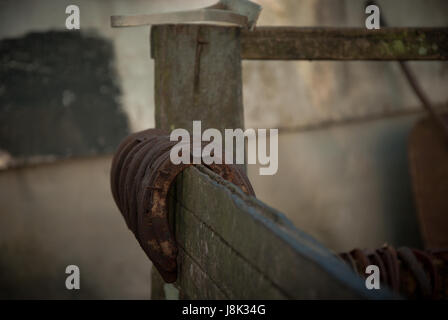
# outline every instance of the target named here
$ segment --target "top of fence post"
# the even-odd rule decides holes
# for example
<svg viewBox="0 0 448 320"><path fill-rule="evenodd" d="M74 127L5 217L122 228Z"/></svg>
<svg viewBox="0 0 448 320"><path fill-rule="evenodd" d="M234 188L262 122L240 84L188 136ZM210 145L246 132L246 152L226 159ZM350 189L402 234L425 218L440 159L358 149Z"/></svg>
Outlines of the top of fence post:
<svg viewBox="0 0 448 320"><path fill-rule="evenodd" d="M244 128L242 90L240 28L236 27L209 25L186 24L152 26L151 35L151 55L155 62L155 113L156 127L165 129L184 128L191 131L193 120L202 120L202 129L215 128L223 132L224 128Z"/></svg>

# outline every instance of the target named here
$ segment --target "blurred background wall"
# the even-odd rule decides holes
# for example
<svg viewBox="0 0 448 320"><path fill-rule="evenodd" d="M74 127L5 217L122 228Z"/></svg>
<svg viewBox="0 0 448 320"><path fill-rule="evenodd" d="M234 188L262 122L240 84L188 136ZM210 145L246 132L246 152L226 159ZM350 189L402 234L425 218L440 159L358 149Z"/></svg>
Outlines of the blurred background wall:
<svg viewBox="0 0 448 320"><path fill-rule="evenodd" d="M105 1L1 0L0 5L0 40L15 39L22 41L30 32L45 35L51 31L74 32L65 30L65 6L76 3L81 9L81 34L96 39L91 46L82 41L65 63L70 66L78 54L84 59L94 59L88 53L109 51L107 73L94 81L83 74L62 74L59 81L68 86L44 97L35 92L41 101L26 100L9 95L8 78L0 79L0 118L4 127L0 141L12 141L4 138L14 132L15 147L0 144L0 265L0 298L149 298L151 265L122 219L110 195L109 174L111 154L122 137L129 133L154 126L153 64L149 56L149 27L110 29L109 16L116 14L152 13L201 7L211 4L213 0L172 1L114 0ZM245 121L247 128L280 128L279 147L279 170L275 176L259 176L257 166L249 166L249 175L259 199L285 213L296 225L335 251L349 250L355 247L376 247L383 244L420 246L421 242L415 214L408 170L407 149L408 134L416 120L422 115L420 106L395 62L245 62L243 66ZM363 0L258 0L264 8L258 25L363 27L365 18ZM382 12L391 26L446 26L448 22L448 2L441 0L381 0ZM435 104L447 102L448 64L435 62L410 63ZM81 271L81 291L65 290L65 266L77 264ZM37 113L28 126L5 129L11 118L21 119L38 107L45 111L47 101L52 112ZM35 74L35 66L17 64L14 57L3 60L2 73L7 75L17 69ZM58 47L53 50L44 42L40 45L51 53L64 56L69 53ZM16 145L30 144L37 151L30 155ZM105 98L90 103L96 92ZM96 43L103 43L106 49L96 50ZM110 108L101 104L108 98ZM55 143L45 148L56 135ZM27 136L19 134L32 130Z"/></svg>

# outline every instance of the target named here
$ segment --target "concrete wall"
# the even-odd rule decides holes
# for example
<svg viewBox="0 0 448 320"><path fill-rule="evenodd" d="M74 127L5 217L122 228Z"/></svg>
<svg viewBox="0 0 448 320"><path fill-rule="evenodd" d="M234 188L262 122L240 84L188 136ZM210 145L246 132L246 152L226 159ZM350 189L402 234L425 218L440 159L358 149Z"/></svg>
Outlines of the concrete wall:
<svg viewBox="0 0 448 320"><path fill-rule="evenodd" d="M109 169L111 156L62 161L57 163L4 171L0 175L0 227L0 298L57 299L144 299L150 296L150 264L130 231L125 227L125 223L114 203L109 190ZM65 287L65 268L72 263L80 268L81 290L68 291Z"/></svg>
<svg viewBox="0 0 448 320"><path fill-rule="evenodd" d="M249 175L259 199L286 213L299 228L312 235L334 250L346 250L355 247L374 247L386 242L419 246L420 240L411 195L406 153L407 135L416 118L419 104L394 63L357 62L243 62L245 118L246 127L281 128L279 152L280 167L277 176L260 177L256 167L249 167ZM52 164L0 172L0 238L1 294L5 297L56 298L149 298L150 264L126 227L113 202L108 184L109 156L65 161ZM153 77L153 64L149 57L149 28L110 29L109 16L115 14L150 13L206 6L214 1L166 1L128 0L92 1L76 1L81 10L81 32L94 32L112 41L116 58L116 67L121 87L121 107L128 116L131 132L154 126ZM342 26L364 26L363 1L297 0L259 0L264 7L259 25ZM18 1L9 0L0 2L0 39L20 37L32 31L64 30L65 7L73 1ZM397 26L447 26L447 2L442 0L380 1L389 24ZM446 102L447 63L420 62L412 65L434 102ZM82 291L69 293L64 287L64 267L71 263L80 265Z"/></svg>
<svg viewBox="0 0 448 320"><path fill-rule="evenodd" d="M79 6L81 14L81 31L95 33L112 40L114 45L117 62L116 69L121 79L122 99L122 106L129 116L129 121L133 131L137 131L154 126L153 84L153 65L149 53L149 27L129 28L114 29L110 27L110 16L122 14L156 13L204 6L213 1L199 0L188 1L174 0L167 1L161 0L135 0L123 1L119 0L101 1L82 0L78 1L62 0L43 0L38 2L31 0L8 0L0 2L0 39L18 37L33 31L65 30L65 8L72 3Z"/></svg>

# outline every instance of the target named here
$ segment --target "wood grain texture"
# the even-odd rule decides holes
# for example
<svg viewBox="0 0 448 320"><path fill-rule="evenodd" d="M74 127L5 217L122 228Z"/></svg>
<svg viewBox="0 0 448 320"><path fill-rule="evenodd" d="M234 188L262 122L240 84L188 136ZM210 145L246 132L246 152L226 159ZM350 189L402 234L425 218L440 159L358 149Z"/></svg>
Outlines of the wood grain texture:
<svg viewBox="0 0 448 320"><path fill-rule="evenodd" d="M368 30L364 28L315 28L293 27L259 27L254 32L242 31L242 59L255 60L380 60L384 61L391 60L448 60L448 28L383 28L379 30Z"/></svg>
<svg viewBox="0 0 448 320"><path fill-rule="evenodd" d="M280 213L252 197L246 196L236 187L203 167L190 167L178 179L175 192L176 206L174 215L175 235L180 248L178 280L176 284L179 287L181 298L208 299L299 299L392 298L386 291L366 291L363 280L349 270L335 255L309 236L298 230Z"/></svg>
<svg viewBox="0 0 448 320"><path fill-rule="evenodd" d="M215 128L222 131L226 128L244 128L242 100L242 88L240 40L240 29L236 27L231 27L196 25L164 25L151 27L151 49L155 64L155 113L156 127L165 129L184 128L190 131L193 120L202 120L202 130L208 128Z"/></svg>

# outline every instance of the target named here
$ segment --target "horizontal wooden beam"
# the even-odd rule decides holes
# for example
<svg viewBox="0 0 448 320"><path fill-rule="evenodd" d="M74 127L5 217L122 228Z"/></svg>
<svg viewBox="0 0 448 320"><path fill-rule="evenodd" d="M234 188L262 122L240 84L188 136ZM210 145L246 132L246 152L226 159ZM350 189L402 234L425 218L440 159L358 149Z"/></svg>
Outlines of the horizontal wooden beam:
<svg viewBox="0 0 448 320"><path fill-rule="evenodd" d="M448 60L448 28L383 28L379 30L368 30L364 28L315 28L293 27L259 27L254 31L242 31L242 59L253 60L379 60L383 61L394 60Z"/></svg>
<svg viewBox="0 0 448 320"><path fill-rule="evenodd" d="M178 269L178 279L175 285L180 291L180 298L199 299L299 299L322 298L389 298L393 297L387 291L379 290L374 292L366 289L363 280L356 275L332 253L308 235L296 229L288 219L278 212L252 197L245 195L240 189L203 167L190 167L184 171L177 181L172 195L171 220L174 224L175 235L179 246ZM156 276L153 280L153 298L160 298L161 287Z"/></svg>

